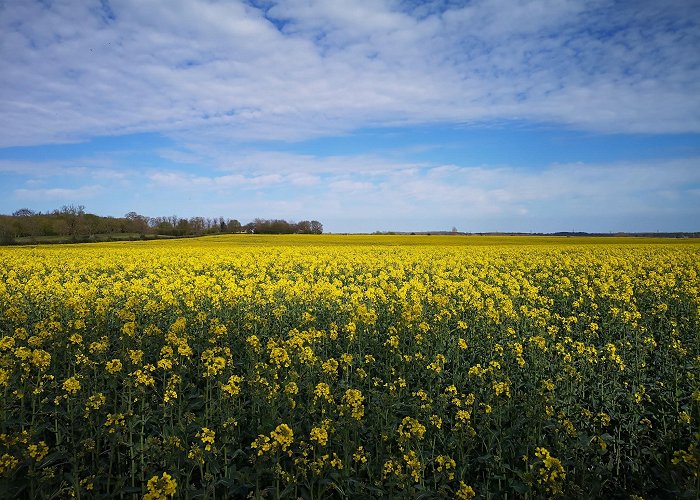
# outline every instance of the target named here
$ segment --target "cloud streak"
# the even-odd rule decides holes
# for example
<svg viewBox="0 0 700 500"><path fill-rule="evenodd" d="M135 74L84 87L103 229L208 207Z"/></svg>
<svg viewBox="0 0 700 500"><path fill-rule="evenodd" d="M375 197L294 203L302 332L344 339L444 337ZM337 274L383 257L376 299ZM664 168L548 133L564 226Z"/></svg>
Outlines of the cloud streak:
<svg viewBox="0 0 700 500"><path fill-rule="evenodd" d="M60 201L71 202L76 199L93 199L100 194L106 191L102 185L89 185L76 188L55 188L33 189L15 189L14 194L15 198L20 201L32 201L32 202L49 200L53 202Z"/></svg>
<svg viewBox="0 0 700 500"><path fill-rule="evenodd" d="M177 138L208 140L298 140L347 132L360 127L417 123L525 119L560 123L585 130L656 133L700 131L700 42L698 5L696 1L615 3L601 0L477 1L445 9L442 2L420 2L415 6L393 0L335 1L293 0L266 3L267 9L240 2L114 0L101 8L76 0L64 2L5 2L0 8L2 74L0 78L0 125L4 129L1 146L78 141L90 136L160 131Z"/></svg>

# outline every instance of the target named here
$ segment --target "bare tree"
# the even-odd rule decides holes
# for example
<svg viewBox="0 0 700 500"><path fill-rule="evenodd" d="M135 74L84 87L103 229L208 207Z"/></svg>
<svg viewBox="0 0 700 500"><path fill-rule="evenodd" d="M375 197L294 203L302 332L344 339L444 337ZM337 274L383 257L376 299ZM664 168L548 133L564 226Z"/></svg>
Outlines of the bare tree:
<svg viewBox="0 0 700 500"><path fill-rule="evenodd" d="M322 234L323 232L323 224L318 221L315 220L311 221L311 229L313 234Z"/></svg>

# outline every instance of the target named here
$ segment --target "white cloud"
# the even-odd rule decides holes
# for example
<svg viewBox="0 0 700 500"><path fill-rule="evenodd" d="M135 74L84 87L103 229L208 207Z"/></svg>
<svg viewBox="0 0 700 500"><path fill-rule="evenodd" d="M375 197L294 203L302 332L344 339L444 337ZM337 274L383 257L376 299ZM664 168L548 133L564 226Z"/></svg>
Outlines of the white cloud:
<svg viewBox="0 0 700 500"><path fill-rule="evenodd" d="M80 201L88 199L93 199L97 196L105 191L104 187L99 185L90 185L73 188L56 188L34 189L25 189L23 188L14 190L14 195L18 200L25 201L44 201L48 200L55 201L64 201L71 202Z"/></svg>
<svg viewBox="0 0 700 500"><path fill-rule="evenodd" d="M340 179L328 183L328 188L334 193L341 193L345 195L353 195L364 192L373 191L376 186L370 182L365 182L346 179Z"/></svg>
<svg viewBox="0 0 700 500"><path fill-rule="evenodd" d="M292 174L288 176L288 180L293 186L308 187L315 186L321 184L321 178L316 175L311 175L302 173L300 174Z"/></svg>
<svg viewBox="0 0 700 500"><path fill-rule="evenodd" d="M159 131L190 140L229 139L298 139L339 133L365 126L442 121L464 122L516 118L553 121L591 130L631 132L700 132L700 39L698 2L636 2L628 5L602 0L477 1L445 10L423 5L412 11L396 0L332 1L292 0L274 3L267 12L239 2L113 0L108 10L75 0L63 2L4 2L0 8L0 57L4 66L0 81L0 146L81 140L93 135Z"/></svg>
<svg viewBox="0 0 700 500"><path fill-rule="evenodd" d="M228 190L233 188L252 189L262 189L285 182L296 185L304 185L303 180L300 184L298 176L287 177L277 174L269 174L246 176L240 174L211 176L188 174L180 172L155 172L148 175L148 179L153 183L154 187L160 187L171 188L198 194L202 192Z"/></svg>
<svg viewBox="0 0 700 500"><path fill-rule="evenodd" d="M604 2L583 2L579 0L479 0L467 4L463 7L448 11L443 15L447 26L453 29L465 29L474 36L485 39L501 39L516 35L535 34L548 29L557 29L588 10Z"/></svg>
<svg viewBox="0 0 700 500"><path fill-rule="evenodd" d="M0 160L0 174L9 175L30 176L36 181L47 181L58 178L81 179L88 177L95 180L125 181L130 175L130 169L121 167L119 160L115 157L101 156L103 157L87 157L61 161L57 160L40 161L34 160Z"/></svg>
<svg viewBox="0 0 700 500"><path fill-rule="evenodd" d="M277 173L287 175L293 175L304 174L314 176L329 174L335 175L348 173L361 174L367 176L378 176L390 172L422 167L417 163L399 162L379 155L373 154L343 156L339 155L329 156L320 156L268 151L254 151L240 152L233 158L228 154L210 151L214 156L212 160L221 170L248 173Z"/></svg>

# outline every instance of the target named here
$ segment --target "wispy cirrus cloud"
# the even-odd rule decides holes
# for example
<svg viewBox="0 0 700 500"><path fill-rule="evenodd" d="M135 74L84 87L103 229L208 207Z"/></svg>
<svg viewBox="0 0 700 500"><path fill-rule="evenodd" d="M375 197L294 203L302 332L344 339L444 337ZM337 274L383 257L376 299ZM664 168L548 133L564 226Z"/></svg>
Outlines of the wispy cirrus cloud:
<svg viewBox="0 0 700 500"><path fill-rule="evenodd" d="M251 176L246 176L238 174L230 175L206 176L194 174L188 174L181 172L154 172L147 177L155 186L189 191L193 189L198 190L211 190L215 191L228 190L234 187L238 189L263 188L278 184L284 181L284 176L277 174L267 174Z"/></svg>
<svg viewBox="0 0 700 500"><path fill-rule="evenodd" d="M72 202L77 199L92 199L106 191L105 187L100 185L89 185L75 188L49 188L27 189L23 188L14 190L14 196L21 201L44 201L48 200L52 202L58 202L63 201L68 202Z"/></svg>
<svg viewBox="0 0 700 500"><path fill-rule="evenodd" d="M34 180L41 180L61 178L73 179L88 178L95 180L106 180L117 181L127 179L129 175L129 169L117 166L114 161L104 157L90 157L65 160L58 160L52 159L43 161L37 160L0 160L0 174L28 177Z"/></svg>

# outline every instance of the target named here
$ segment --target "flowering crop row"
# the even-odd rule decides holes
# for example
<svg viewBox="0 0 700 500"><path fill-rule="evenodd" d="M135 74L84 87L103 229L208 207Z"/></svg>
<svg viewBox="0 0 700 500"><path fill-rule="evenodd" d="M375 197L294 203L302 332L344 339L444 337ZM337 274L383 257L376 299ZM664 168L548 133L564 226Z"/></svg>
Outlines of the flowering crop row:
<svg viewBox="0 0 700 500"><path fill-rule="evenodd" d="M239 235L197 240L35 248L1 248L0 252L0 497L171 497L368 498L389 495L401 498L672 496L695 498L700 490L700 244L599 243L581 246L548 243L508 245L506 240L474 245L476 238L305 237L258 238Z"/></svg>

